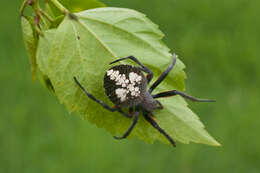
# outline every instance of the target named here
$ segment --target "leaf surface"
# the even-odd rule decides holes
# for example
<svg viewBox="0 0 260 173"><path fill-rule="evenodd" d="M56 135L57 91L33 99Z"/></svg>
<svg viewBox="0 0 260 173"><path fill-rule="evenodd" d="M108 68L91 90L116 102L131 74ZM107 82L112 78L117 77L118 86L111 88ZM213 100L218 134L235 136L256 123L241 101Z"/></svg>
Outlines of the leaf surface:
<svg viewBox="0 0 260 173"><path fill-rule="evenodd" d="M50 55L51 45L56 33L56 29L50 29L52 30L48 30L44 33L44 37L41 37L41 39L39 41L37 52L36 57L37 55L37 63L39 67L40 71L39 72L40 80L43 85L52 92L55 93L54 89L49 77L46 72L48 69L48 62Z"/></svg>
<svg viewBox="0 0 260 173"><path fill-rule="evenodd" d="M99 8L77 13L78 20L73 20L66 17L56 30L48 34L43 38L40 39L40 44L37 56L37 61L42 72L49 77L54 88L56 94L61 103L65 104L69 112L76 111L84 118L100 127L104 128L112 134L123 134L127 129L131 123L131 119L125 117L118 113L112 113L106 110L85 95L73 81L73 76L76 76L82 85L97 98L112 106L113 106L104 93L103 84L103 79L110 62L120 57L125 57L131 55L135 56L144 64L153 70L155 76L152 82L167 68L173 58L166 45L161 41L163 34L158 28L158 26L153 23L143 14L133 10L120 8ZM187 103L179 96L175 96L167 99L160 99L164 106L163 110L155 111L156 118L161 126L175 139L184 143L194 142L212 145L219 145L204 129L204 127L197 116L187 107ZM173 89L184 90L184 80L186 76L183 70L184 64L178 59L176 65L167 77L156 90L155 92ZM166 139L145 121L143 117L141 116L137 125L129 137L135 136L144 141L150 143L158 140L164 143L169 143ZM131 63L128 60L121 63Z"/></svg>

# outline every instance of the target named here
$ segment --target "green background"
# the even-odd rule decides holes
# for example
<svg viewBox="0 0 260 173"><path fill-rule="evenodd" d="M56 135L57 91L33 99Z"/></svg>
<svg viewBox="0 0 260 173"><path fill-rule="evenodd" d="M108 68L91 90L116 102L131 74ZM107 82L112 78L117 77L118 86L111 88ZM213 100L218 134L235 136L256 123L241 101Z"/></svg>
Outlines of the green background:
<svg viewBox="0 0 260 173"><path fill-rule="evenodd" d="M2 1L0 3L0 102L0 173L10 173L24 172L28 173L87 172L95 173L104 172L119 173L126 172L147 172L151 173L160 172L202 173L239 172L256 173L260 172L260 140L259 136L260 128L259 112L260 98L259 86L260 62L259 58L260 34L260 1L236 0L221 1L203 0L185 0L181 1L173 0L160 1L158 0L104 1L108 6L125 7L135 9L144 13L153 21L158 24L166 36L164 40L171 49L178 54L187 67L186 92L196 96L212 98L216 99L217 103L190 103L190 107L198 114L209 132L221 143L222 147L214 147L198 144L187 145L179 143L176 149L158 142L152 145L146 144L136 139L120 141L116 141L106 131L84 121L74 114L70 115L66 112L64 106L59 104L56 98L36 81L32 82L28 57L23 44L18 11L21 1Z"/></svg>

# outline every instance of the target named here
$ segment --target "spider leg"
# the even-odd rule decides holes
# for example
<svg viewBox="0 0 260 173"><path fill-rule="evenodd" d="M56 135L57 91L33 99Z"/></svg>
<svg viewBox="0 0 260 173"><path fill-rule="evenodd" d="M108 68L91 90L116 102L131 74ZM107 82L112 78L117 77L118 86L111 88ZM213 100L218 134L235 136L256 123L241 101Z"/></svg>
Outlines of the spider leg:
<svg viewBox="0 0 260 173"><path fill-rule="evenodd" d="M173 58L171 63L168 67L161 75L152 85L149 90L149 93L152 93L153 90L165 79L168 74L172 69L174 66L176 62L177 56L176 54L173 54Z"/></svg>
<svg viewBox="0 0 260 173"><path fill-rule="evenodd" d="M154 98L166 97L178 95L182 96L182 97L190 100L194 102L215 102L215 100L205 99L196 98L188 95L180 91L174 90L170 91L162 92L151 96Z"/></svg>
<svg viewBox="0 0 260 173"><path fill-rule="evenodd" d="M124 60L129 59L135 62L136 63L140 66L141 66L141 70L149 74L146 76L147 80L147 83L149 83L153 77L153 72L148 68L143 65L138 59L133 56L129 56L127 57L118 59L110 63L111 64Z"/></svg>
<svg viewBox="0 0 260 173"><path fill-rule="evenodd" d="M135 112L133 116L133 120L132 123L128 129L124 134L125 135L119 136L121 137L114 136L114 138L119 140L122 139L127 138L133 129L136 124L138 120L139 115L139 111L137 112Z"/></svg>
<svg viewBox="0 0 260 173"><path fill-rule="evenodd" d="M152 116L150 112L149 113L144 111L143 110L144 117L150 124L162 134L163 134L174 147L176 147L176 143L175 142L163 129L159 126Z"/></svg>
<svg viewBox="0 0 260 173"><path fill-rule="evenodd" d="M132 108L131 106L129 109L129 114L133 114L134 110L133 106Z"/></svg>
<svg viewBox="0 0 260 173"><path fill-rule="evenodd" d="M156 109L163 109L163 105L157 100L154 100L157 102L158 106Z"/></svg>
<svg viewBox="0 0 260 173"><path fill-rule="evenodd" d="M109 106L103 102L95 98L92 94L88 93L85 89L79 82L76 77L73 77L73 78L75 82L84 92L87 96L93 100L98 103L103 107L108 110L112 112L118 111L119 112L122 114L127 117L132 117L132 116L124 112L120 109L121 108L116 106L113 108Z"/></svg>

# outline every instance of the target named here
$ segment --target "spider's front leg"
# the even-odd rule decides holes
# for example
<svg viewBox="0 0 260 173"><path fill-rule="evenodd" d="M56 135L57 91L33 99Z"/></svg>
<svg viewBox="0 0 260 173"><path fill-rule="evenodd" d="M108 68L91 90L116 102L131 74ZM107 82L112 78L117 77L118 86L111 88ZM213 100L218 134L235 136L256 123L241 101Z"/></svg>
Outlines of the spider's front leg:
<svg viewBox="0 0 260 173"><path fill-rule="evenodd" d="M73 78L75 82L83 91L88 97L99 104L104 108L112 112L118 111L119 112L124 115L124 116L129 117L131 118L132 116L131 115L126 113L121 110L121 108L116 106L112 108L112 107L109 106L103 102L95 98L92 94L88 93L86 89L80 84L76 77L73 77Z"/></svg>
<svg viewBox="0 0 260 173"><path fill-rule="evenodd" d="M186 94L180 91L176 90L172 90L170 91L162 92L151 96L154 98L157 98L166 97L178 95L182 96L182 97L190 100L194 102L215 102L215 100L205 99L196 98L192 96Z"/></svg>
<svg viewBox="0 0 260 173"><path fill-rule="evenodd" d="M177 56L176 54L173 54L173 58L171 63L168 67L160 76L152 85L149 90L149 93L152 93L153 90L165 79L168 74L173 68L176 62Z"/></svg>
<svg viewBox="0 0 260 173"><path fill-rule="evenodd" d="M124 60L129 59L133 61L139 65L140 67L141 65L141 70L147 73L148 73L146 77L147 81L148 85L149 84L153 77L153 72L147 67L142 64L138 59L133 56L129 56L127 57L121 58L114 61L109 64L111 64Z"/></svg>

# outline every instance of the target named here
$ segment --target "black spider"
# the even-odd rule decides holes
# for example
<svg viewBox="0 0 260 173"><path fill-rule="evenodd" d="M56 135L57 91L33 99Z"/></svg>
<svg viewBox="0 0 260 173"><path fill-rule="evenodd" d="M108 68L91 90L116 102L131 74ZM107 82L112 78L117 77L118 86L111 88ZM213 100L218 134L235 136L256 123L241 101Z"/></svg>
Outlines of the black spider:
<svg viewBox="0 0 260 173"><path fill-rule="evenodd" d="M98 103L106 109L112 112L118 111L126 117L133 118L133 122L123 136L119 137L115 137L115 139L123 139L127 137L130 133L136 124L138 120L139 112L142 111L145 119L156 129L167 138L172 145L176 146L175 142L157 123L152 112L156 109L163 109L162 105L156 98L172 96L179 95L183 97L192 101L203 102L215 102L212 100L195 98L184 93L180 91L175 90L167 91L152 95L152 92L165 78L175 65L176 61L176 55L174 54L171 64L151 86L147 91L147 86L150 82L153 77L153 72L148 68L138 61L138 59L132 56L127 57L116 60L110 63L111 64L124 60L129 59L133 61L139 65L139 67L135 66L127 65L117 65L110 68L106 73L104 77L104 86L105 92L109 99L116 105L113 107L111 107L96 98L85 90L78 80L74 77L76 84L84 91L87 96L93 100ZM121 108L125 107L129 108L129 114L123 112ZM143 72L148 74L144 76Z"/></svg>

